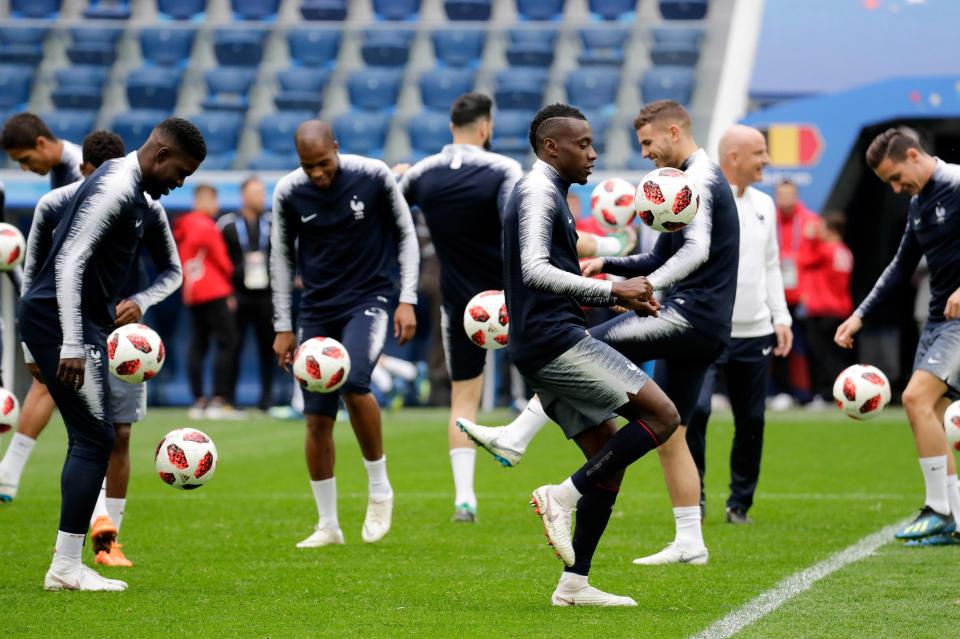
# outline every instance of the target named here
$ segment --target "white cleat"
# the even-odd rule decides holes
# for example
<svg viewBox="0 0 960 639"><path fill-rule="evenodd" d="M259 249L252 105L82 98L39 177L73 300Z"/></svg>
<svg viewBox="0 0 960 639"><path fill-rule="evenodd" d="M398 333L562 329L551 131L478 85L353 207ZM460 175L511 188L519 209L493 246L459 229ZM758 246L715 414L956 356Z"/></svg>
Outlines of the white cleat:
<svg viewBox="0 0 960 639"><path fill-rule="evenodd" d="M0 503L9 502L13 501L17 495L18 487L18 482L11 477L4 474L0 474Z"/></svg>
<svg viewBox="0 0 960 639"><path fill-rule="evenodd" d="M458 418L456 423L460 430L466 434L471 440L494 456L503 467L514 467L519 464L526 450L517 449L505 441L506 426L492 427L482 426L463 418Z"/></svg>
<svg viewBox="0 0 960 639"><path fill-rule="evenodd" d="M317 527L313 533L307 538L296 544L296 548L313 548L331 545L342 545L345 543L342 531L338 528L334 529Z"/></svg>
<svg viewBox="0 0 960 639"><path fill-rule="evenodd" d="M560 585L553 593L551 600L553 606L602 606L606 607L619 606L637 606L636 601L630 597L614 595L600 590L587 584L578 589L569 590Z"/></svg>
<svg viewBox="0 0 960 639"><path fill-rule="evenodd" d="M367 543L374 543L382 539L390 531L392 519L393 497L382 500L369 499L368 505L362 529L362 540Z"/></svg>
<svg viewBox="0 0 960 639"><path fill-rule="evenodd" d="M118 592L127 590L127 582L106 578L87 566L79 563L76 567L65 571L55 570L53 566L47 571L44 580L44 590L49 591L72 590L87 591L109 591Z"/></svg>
<svg viewBox="0 0 960 639"><path fill-rule="evenodd" d="M679 547L675 542L671 542L661 551L652 555L635 559L631 562L636 565L656 565L681 564L704 565L708 563L709 554L707 548L703 546L696 548Z"/></svg>
<svg viewBox="0 0 960 639"><path fill-rule="evenodd" d="M569 567L575 563L575 552L572 545L572 533L571 535L573 509L568 510L561 507L551 493L558 487L551 485L545 485L534 491L530 502L543 524L548 543L554 548L558 557Z"/></svg>

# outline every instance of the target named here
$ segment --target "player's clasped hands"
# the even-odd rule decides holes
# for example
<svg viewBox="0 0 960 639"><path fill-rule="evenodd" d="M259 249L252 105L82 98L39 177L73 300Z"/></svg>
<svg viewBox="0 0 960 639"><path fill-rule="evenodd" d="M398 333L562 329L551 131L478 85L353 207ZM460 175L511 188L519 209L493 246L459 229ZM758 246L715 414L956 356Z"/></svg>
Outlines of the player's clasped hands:
<svg viewBox="0 0 960 639"><path fill-rule="evenodd" d="M614 282L611 291L612 296L616 299L617 305L633 311L642 316L658 316L660 305L653 296L653 288L647 278L641 276L618 282Z"/></svg>

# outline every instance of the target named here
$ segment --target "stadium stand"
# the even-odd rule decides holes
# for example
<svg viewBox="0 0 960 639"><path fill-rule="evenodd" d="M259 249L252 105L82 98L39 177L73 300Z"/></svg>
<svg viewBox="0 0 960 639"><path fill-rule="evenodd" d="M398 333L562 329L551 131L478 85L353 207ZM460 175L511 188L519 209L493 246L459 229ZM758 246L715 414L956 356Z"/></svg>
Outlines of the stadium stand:
<svg viewBox="0 0 960 639"><path fill-rule="evenodd" d="M450 20L475 21L486 21L490 19L492 11L492 0L444 0L444 9L447 16Z"/></svg>
<svg viewBox="0 0 960 639"><path fill-rule="evenodd" d="M428 108L447 113L453 101L460 95L472 90L475 82L475 73L469 70L457 69L437 68L423 73L420 78L419 85L422 104Z"/></svg>
<svg viewBox="0 0 960 639"><path fill-rule="evenodd" d="M303 18L307 20L326 21L342 21L346 19L348 10L346 0L304 0L300 7L300 11Z"/></svg>
<svg viewBox="0 0 960 639"><path fill-rule="evenodd" d="M206 5L206 0L157 0L157 8L160 15L166 19L175 20L195 20L199 21L205 19Z"/></svg>
<svg viewBox="0 0 960 639"><path fill-rule="evenodd" d="M117 53L117 43L123 32L121 28L105 27L82 27L69 29L73 42L67 48L66 52L69 59L74 65L91 65L110 66L116 61Z"/></svg>
<svg viewBox="0 0 960 639"><path fill-rule="evenodd" d="M390 115L383 112L352 112L339 116L334 120L333 127L340 145L341 152L378 157L382 155L391 121Z"/></svg>
<svg viewBox="0 0 960 639"><path fill-rule="evenodd" d="M129 110L116 115L109 124L109 128L120 136L124 141L125 148L133 150L140 147L146 140L155 125L169 115L168 112L152 110Z"/></svg>
<svg viewBox="0 0 960 639"><path fill-rule="evenodd" d="M31 85L34 77L33 67L25 65L1 65L0 70L0 109L7 111L20 110L25 109L30 97Z"/></svg>
<svg viewBox="0 0 960 639"><path fill-rule="evenodd" d="M99 110L102 104L103 93L107 80L108 71L106 67L94 66L83 66L79 65L57 70L55 76L58 86L51 94L52 103L59 109L75 109L95 111Z"/></svg>
<svg viewBox="0 0 960 639"><path fill-rule="evenodd" d="M649 69L641 79L641 92L645 102L667 99L686 105L690 103L694 86L694 72L688 67L661 66Z"/></svg>
<svg viewBox="0 0 960 639"><path fill-rule="evenodd" d="M556 30L527 30L515 29L508 32L509 45L506 51L506 57L510 65L515 66L542 67L551 67L554 61L554 52L557 35Z"/></svg>
<svg viewBox="0 0 960 639"><path fill-rule="evenodd" d="M256 78L257 69L253 68L237 67L220 67L206 72L204 76L207 86L207 98L203 100L202 105L204 110L219 111L245 112L249 105L248 93Z"/></svg>
<svg viewBox="0 0 960 639"><path fill-rule="evenodd" d="M376 18L381 20L392 21L415 21L419 16L421 4L421 0L373 0L373 10Z"/></svg>
<svg viewBox="0 0 960 639"><path fill-rule="evenodd" d="M11 16L15 18L44 19L53 19L58 17L62 4L62 0L11 0L10 5Z"/></svg>
<svg viewBox="0 0 960 639"><path fill-rule="evenodd" d="M96 111L58 109L41 115L53 134L59 138L80 142L88 134L94 130L96 119Z"/></svg>
<svg viewBox="0 0 960 639"><path fill-rule="evenodd" d="M703 30L695 27L685 28L655 28L651 31L653 40L650 51L651 62L657 65L695 66L699 60L700 50L700 43L703 37Z"/></svg>
<svg viewBox="0 0 960 639"><path fill-rule="evenodd" d="M280 4L279 0L231 0L231 5L233 13L234 19L246 21L270 21L276 19Z"/></svg>
<svg viewBox="0 0 960 639"><path fill-rule="evenodd" d="M477 29L473 30L455 29L449 30L445 29L434 31L431 37L437 62L450 67L475 67L480 64L487 37L486 31Z"/></svg>
<svg viewBox="0 0 960 639"><path fill-rule="evenodd" d="M358 109L370 111L385 110L391 110L395 107L400 90L403 77L403 70L390 68L365 68L351 74L347 82L350 104Z"/></svg>
<svg viewBox="0 0 960 639"><path fill-rule="evenodd" d="M131 108L148 109L157 109L172 112L176 107L182 74L181 69L158 67L144 67L131 72L128 77L126 90L128 103Z"/></svg>
<svg viewBox="0 0 960 639"><path fill-rule="evenodd" d="M16 26L18 27L0 27L0 63L7 64L39 65L43 58L43 44L49 29L42 27L28 28Z"/></svg>
<svg viewBox="0 0 960 639"><path fill-rule="evenodd" d="M367 65L378 67L402 67L408 64L414 32L406 30L399 30L395 29L377 29L367 30L364 34L361 49L361 56Z"/></svg>
<svg viewBox="0 0 960 639"><path fill-rule="evenodd" d="M443 145L451 143L452 139L449 116L446 112L442 113L430 111L425 111L416 115L408 121L407 126L412 152L411 160L415 161L437 152Z"/></svg>
<svg viewBox="0 0 960 639"><path fill-rule="evenodd" d="M518 16L522 19L534 21L551 20L559 20L562 16L564 8L564 0L516 0Z"/></svg>
<svg viewBox="0 0 960 639"><path fill-rule="evenodd" d="M342 34L339 30L327 29L294 29L288 32L287 37L290 59L294 64L314 68L332 68L336 61L342 40Z"/></svg>
<svg viewBox="0 0 960 639"><path fill-rule="evenodd" d="M637 0L589 0L589 10L594 19L601 20L611 20L632 21L635 15Z"/></svg>
<svg viewBox="0 0 960 639"><path fill-rule="evenodd" d="M278 90L274 97L274 102L278 111L307 111L318 112L322 109L324 92L330 78L330 71L324 69L292 68L276 73Z"/></svg>
<svg viewBox="0 0 960 639"><path fill-rule="evenodd" d="M243 115L239 113L220 111L209 111L192 116L191 119L203 135L207 148L207 156L203 163L208 170L225 169L232 168L236 155L241 129L243 125Z"/></svg>
<svg viewBox="0 0 960 639"><path fill-rule="evenodd" d="M195 39L195 31L188 29L149 28L141 31L139 37L141 54L145 63L168 67L172 66L185 67L190 58Z"/></svg>
<svg viewBox="0 0 960 639"><path fill-rule="evenodd" d="M668 20L701 20L706 16L708 8L708 0L660 0L659 5L662 16Z"/></svg>
<svg viewBox="0 0 960 639"><path fill-rule="evenodd" d="M126 20L130 18L131 14L131 8L129 2L124 0L92 0L83 14L85 18L95 20Z"/></svg>

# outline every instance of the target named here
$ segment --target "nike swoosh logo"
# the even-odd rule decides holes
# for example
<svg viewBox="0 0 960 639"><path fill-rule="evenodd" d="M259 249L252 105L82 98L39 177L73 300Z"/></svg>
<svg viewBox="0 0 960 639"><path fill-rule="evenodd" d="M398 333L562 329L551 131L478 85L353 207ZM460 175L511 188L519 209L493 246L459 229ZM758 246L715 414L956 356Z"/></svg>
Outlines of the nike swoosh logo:
<svg viewBox="0 0 960 639"><path fill-rule="evenodd" d="M142 226L143 221L141 220L139 220L135 223L135 227L139 227Z"/></svg>
<svg viewBox="0 0 960 639"><path fill-rule="evenodd" d="M67 589L74 590L79 589L79 580L74 584L68 583L55 575L51 575L51 578L61 586Z"/></svg>
<svg viewBox="0 0 960 639"><path fill-rule="evenodd" d="M374 317L379 315L382 311L381 309L366 309L363 314Z"/></svg>
<svg viewBox="0 0 960 639"><path fill-rule="evenodd" d="M767 347L762 349L762 355L764 356L768 355L772 351L772 347Z"/></svg>
<svg viewBox="0 0 960 639"><path fill-rule="evenodd" d="M930 470L931 472L935 472L940 470L944 467L931 467Z"/></svg>
<svg viewBox="0 0 960 639"><path fill-rule="evenodd" d="M305 223L308 222L317 217L318 213L314 213L314 214L307 216L301 216L301 222Z"/></svg>
<svg viewBox="0 0 960 639"><path fill-rule="evenodd" d="M940 359L930 358L928 360L929 365L930 364L938 364L942 363L943 360Z"/></svg>
<svg viewBox="0 0 960 639"><path fill-rule="evenodd" d="M696 559L702 555L700 554L688 554L685 552L681 552L680 561L682 563L687 563Z"/></svg>

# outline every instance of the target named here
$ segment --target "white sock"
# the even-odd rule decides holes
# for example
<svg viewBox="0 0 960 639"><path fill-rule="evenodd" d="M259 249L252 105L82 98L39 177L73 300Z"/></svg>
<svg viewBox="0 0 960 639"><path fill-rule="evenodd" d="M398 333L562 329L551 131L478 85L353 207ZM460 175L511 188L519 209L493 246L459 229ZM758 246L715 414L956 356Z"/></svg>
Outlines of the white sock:
<svg viewBox="0 0 960 639"><path fill-rule="evenodd" d="M449 451L456 493L455 500L455 507L465 503L475 509L477 505L477 500L474 490L474 473L476 454L476 448L454 448Z"/></svg>
<svg viewBox="0 0 960 639"><path fill-rule="evenodd" d="M58 530L54 557L51 567L63 572L78 567L81 563L82 550L84 542L85 535L68 533Z"/></svg>
<svg viewBox="0 0 960 639"><path fill-rule="evenodd" d="M950 507L947 495L946 455L932 457L920 458L919 462L923 473L926 489L926 499L925 504L939 513L946 514L950 512Z"/></svg>
<svg viewBox="0 0 960 639"><path fill-rule="evenodd" d="M113 498L107 497L105 500L106 509L111 519L119 532L124 515L126 498Z"/></svg>
<svg viewBox="0 0 960 639"><path fill-rule="evenodd" d="M390 356L385 355L380 358L380 365L390 374L406 381L412 381L416 379L418 371L416 365L406 360Z"/></svg>
<svg viewBox="0 0 960 639"><path fill-rule="evenodd" d="M704 541L702 536L701 521L701 513L699 505L689 507L677 507L673 508L675 518L676 530L675 543L679 545L700 547L704 546Z"/></svg>
<svg viewBox="0 0 960 639"><path fill-rule="evenodd" d="M960 482L956 473L947 477L947 483L948 501L958 530L960 530Z"/></svg>
<svg viewBox="0 0 960 639"><path fill-rule="evenodd" d="M390 393L393 389L394 386L393 379L389 372L382 366L377 365L373 370L371 374L371 381L378 390L383 393Z"/></svg>
<svg viewBox="0 0 960 639"><path fill-rule="evenodd" d="M90 521L91 527L98 517L103 516L109 517L110 514L106 506L105 479L101 486Z"/></svg>
<svg viewBox="0 0 960 639"><path fill-rule="evenodd" d="M24 468L36 443L35 439L18 432L12 436L12 440L5 453L2 461L0 461L0 474L12 483L18 484Z"/></svg>
<svg viewBox="0 0 960 639"><path fill-rule="evenodd" d="M549 420L542 407L539 398L535 396L516 419L507 426L507 441L512 443L512 447L523 452L539 431Z"/></svg>
<svg viewBox="0 0 960 639"><path fill-rule="evenodd" d="M328 479L315 481L310 482L318 512L318 528L324 528L334 530L339 530L339 525L337 511L337 500L336 481L334 476Z"/></svg>
<svg viewBox="0 0 960 639"><path fill-rule="evenodd" d="M376 500L382 500L392 498L393 492L387 475L386 462L386 455L380 459L375 461L363 460L368 474L369 486L368 491L369 497Z"/></svg>
<svg viewBox="0 0 960 639"><path fill-rule="evenodd" d="M585 575L581 575L574 573L566 571L562 572L558 587L566 591L571 592L576 591L588 585L588 577Z"/></svg>
<svg viewBox="0 0 960 639"><path fill-rule="evenodd" d="M578 502L582 495L573 483L571 478L567 477L561 484L557 486L554 492L554 498L561 507L571 510L575 510Z"/></svg>

